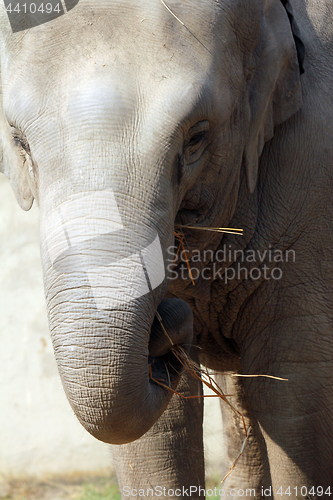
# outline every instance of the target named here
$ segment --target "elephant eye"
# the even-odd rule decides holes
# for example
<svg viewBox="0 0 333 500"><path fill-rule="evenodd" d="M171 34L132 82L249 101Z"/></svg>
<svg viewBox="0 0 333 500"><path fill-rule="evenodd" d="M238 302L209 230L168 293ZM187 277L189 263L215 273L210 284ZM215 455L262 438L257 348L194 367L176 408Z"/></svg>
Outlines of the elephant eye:
<svg viewBox="0 0 333 500"><path fill-rule="evenodd" d="M12 136L16 145L19 147L21 147L26 153L30 154L30 148L26 138L22 132L18 129L16 127L12 126L11 128Z"/></svg>
<svg viewBox="0 0 333 500"><path fill-rule="evenodd" d="M206 120L197 123L196 125L189 130L188 137L187 141L185 142L184 153L185 160L186 164L191 164L195 162L200 158L207 146L208 140L209 122Z"/></svg>

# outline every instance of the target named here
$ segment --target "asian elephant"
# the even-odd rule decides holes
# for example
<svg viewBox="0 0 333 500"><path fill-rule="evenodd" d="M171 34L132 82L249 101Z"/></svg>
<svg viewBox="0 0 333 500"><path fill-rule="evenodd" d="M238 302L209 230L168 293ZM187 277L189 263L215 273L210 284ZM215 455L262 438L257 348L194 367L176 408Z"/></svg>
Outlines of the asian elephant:
<svg viewBox="0 0 333 500"><path fill-rule="evenodd" d="M333 8L328 0L143 0L80 0L69 12L25 30L27 13L17 13L16 30L12 31L4 3L0 7L1 98L0 103L0 168L9 179L21 208L28 211L35 199L40 206L42 263L51 336L62 382L70 403L80 422L95 438L113 444L122 497L158 496L158 486L170 498L203 498L204 478L201 397L186 399L153 381L150 376L182 395L201 396L201 385L185 371L170 349L170 340L204 365L218 372L273 376L283 378L221 376L220 383L252 429L243 454L223 485L225 496L242 497L248 488L254 498L330 498L333 475L333 373L332 232ZM243 429L227 405L221 405L230 462L236 458L244 441ZM244 228L243 237L208 229L225 227ZM183 232L185 252L176 253L175 230Z"/></svg>

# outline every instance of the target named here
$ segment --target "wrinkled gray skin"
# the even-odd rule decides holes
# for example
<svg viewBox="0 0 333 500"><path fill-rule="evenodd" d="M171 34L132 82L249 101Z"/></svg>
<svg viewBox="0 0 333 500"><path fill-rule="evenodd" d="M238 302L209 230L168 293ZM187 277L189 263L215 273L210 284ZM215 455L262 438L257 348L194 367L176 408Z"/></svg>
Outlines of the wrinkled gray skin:
<svg viewBox="0 0 333 500"><path fill-rule="evenodd" d="M96 438L114 444L120 485L138 488L203 485L202 400L181 398L149 380L149 363L155 376L184 394L199 394L201 389L193 379L180 374L180 366L168 350L168 341L154 316L158 307L170 337L203 363L216 370L286 377L288 382L262 378L232 379L225 376L221 382L253 427L250 442L235 471L227 478L224 488L273 487L276 499L278 488L333 485L333 428L331 410L333 404L332 275L332 119L333 115L332 32L333 15L329 0L291 0L306 49L305 73L300 80L295 48L287 16L279 0L169 0L169 6L188 28L183 27L158 0L114 0L110 2L81 0L75 9L60 18L30 30L12 34L1 3L1 68L2 94L0 162L22 208L28 211L35 197L41 212L41 241L48 312L55 354L66 394L80 422ZM296 262L279 262L284 276L280 279L198 279L194 287L189 279L171 280L167 249L174 244L174 223L244 228L244 237L186 229L187 248L219 250L226 244L232 249L295 250ZM133 288L142 278L133 272L134 266L119 265L109 285L103 281L104 266L130 256L129 238L138 250L150 244L158 232L163 251L166 275L164 282L140 298L133 298ZM115 215L91 202L105 189L112 189L126 230L108 238L91 238L98 221L114 223ZM222 407L231 461L237 456L245 434L226 406ZM60 208L78 243L59 255L54 214ZM85 273L91 264L107 306L98 308ZM192 314L184 302L165 298L175 296L188 302L194 314L192 339ZM68 210L68 199L80 200ZM51 254L58 255L59 267L52 261ZM237 262L229 261L223 267L235 267Z"/></svg>

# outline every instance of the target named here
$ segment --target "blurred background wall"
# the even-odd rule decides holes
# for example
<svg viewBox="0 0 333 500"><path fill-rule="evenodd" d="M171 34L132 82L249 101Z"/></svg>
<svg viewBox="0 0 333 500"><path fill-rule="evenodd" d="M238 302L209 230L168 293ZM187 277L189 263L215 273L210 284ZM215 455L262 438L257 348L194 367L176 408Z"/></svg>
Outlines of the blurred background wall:
<svg viewBox="0 0 333 500"><path fill-rule="evenodd" d="M0 175L0 475L17 477L31 475L58 474L87 471L94 473L110 467L111 461L110 447L94 439L79 424L67 401L61 384L53 354L47 323L39 249L38 208L34 206L29 212L25 212L18 206L6 176ZM210 473L218 473L222 463L222 432L218 400L208 397L205 401L205 442L207 467Z"/></svg>

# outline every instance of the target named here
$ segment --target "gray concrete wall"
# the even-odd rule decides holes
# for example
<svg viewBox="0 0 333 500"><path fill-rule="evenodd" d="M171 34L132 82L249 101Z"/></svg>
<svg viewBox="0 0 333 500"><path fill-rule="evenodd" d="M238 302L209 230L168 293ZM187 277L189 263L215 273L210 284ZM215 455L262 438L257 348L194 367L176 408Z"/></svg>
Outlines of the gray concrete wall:
<svg viewBox="0 0 333 500"><path fill-rule="evenodd" d="M0 395L0 474L18 476L87 471L96 472L109 466L111 461L109 446L99 442L90 436L77 421L64 395L53 354L47 324L39 251L38 208L34 207L26 213L18 206L7 179L0 173ZM210 471L216 471L220 468L222 440L218 401L208 398L206 404L205 442L207 462Z"/></svg>

